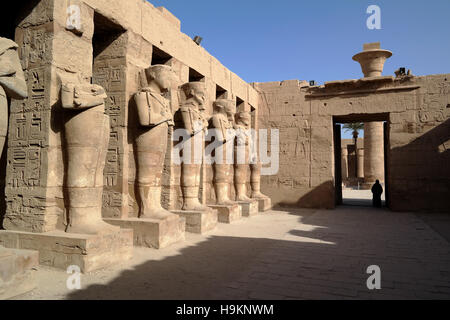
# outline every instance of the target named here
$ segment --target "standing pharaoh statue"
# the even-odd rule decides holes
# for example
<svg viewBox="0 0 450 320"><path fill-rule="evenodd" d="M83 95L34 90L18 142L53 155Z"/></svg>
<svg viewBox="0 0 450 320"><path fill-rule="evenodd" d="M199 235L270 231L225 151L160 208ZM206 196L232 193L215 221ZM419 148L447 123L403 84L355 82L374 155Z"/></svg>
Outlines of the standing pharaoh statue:
<svg viewBox="0 0 450 320"><path fill-rule="evenodd" d="M8 129L9 110L9 103L11 99L24 99L28 97L27 86L17 51L18 45L13 41L9 39L0 37L0 157L2 156ZM10 255L9 251L0 246L0 255Z"/></svg>
<svg viewBox="0 0 450 320"><path fill-rule="evenodd" d="M174 74L170 66L164 65L154 65L145 70L148 86L144 88L134 96L136 102L139 120L142 129L136 139L137 155L137 178L140 202L139 218L164 219L175 215L162 208L161 201L162 174L167 147L168 133L169 127L174 125L173 118L170 105L170 101L164 97L170 88Z"/></svg>
<svg viewBox="0 0 450 320"><path fill-rule="evenodd" d="M0 37L0 157L3 151L8 128L8 111L10 99L24 99L28 97L27 86L17 50L18 46L15 42L9 39Z"/></svg>
<svg viewBox="0 0 450 320"><path fill-rule="evenodd" d="M236 135L235 152L234 175L234 180L236 192L236 200L239 201L252 201L247 195L247 189L246 182L247 184L250 156L250 141L251 135L250 131L251 121L251 116L249 112L243 111L236 114L236 120L235 129Z"/></svg>
<svg viewBox="0 0 450 320"><path fill-rule="evenodd" d="M199 194L201 167L202 166L204 151L204 135L208 125L208 121L205 113L206 87L204 82L190 82L185 84L181 87L185 95L185 99L180 108L180 112L184 128L190 137L183 143L189 147L183 149L183 158L181 174L181 184L183 196L183 210L196 211L203 211L209 209L199 201Z"/></svg>
<svg viewBox="0 0 450 320"><path fill-rule="evenodd" d="M234 100L219 99L214 102L214 112L210 123L216 132L216 138L220 144L215 150L216 158L215 156L216 162L214 164L214 184L216 195L216 202L220 205L230 205L236 203L229 198L229 190L232 179L232 164L233 158L228 159L228 153L232 155L233 149L233 120L236 108Z"/></svg>
<svg viewBox="0 0 450 320"><path fill-rule="evenodd" d="M90 84L79 76L65 74L61 79L61 97L62 107L67 110L66 114L68 118L64 126L64 134L67 163L65 185L65 193L68 210L68 223L66 231L71 233L94 234L110 231L114 231L120 229L102 221L102 214L103 171L105 164L110 129L109 118L105 113L104 100L107 96L102 86Z"/></svg>

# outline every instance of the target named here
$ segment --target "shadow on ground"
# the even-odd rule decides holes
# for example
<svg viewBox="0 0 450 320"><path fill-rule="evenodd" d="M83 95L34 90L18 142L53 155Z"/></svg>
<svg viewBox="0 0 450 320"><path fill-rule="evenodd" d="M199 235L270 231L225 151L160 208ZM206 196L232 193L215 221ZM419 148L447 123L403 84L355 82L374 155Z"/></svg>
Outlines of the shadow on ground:
<svg viewBox="0 0 450 320"><path fill-rule="evenodd" d="M68 295L67 299L367 299L387 299L450 298L450 259L441 256L449 253L449 244L437 235L413 214L393 214L389 211L370 208L364 210L354 207L341 207L333 211L321 210L289 210L286 214L298 216L299 223L293 223L292 229L277 239L242 237L210 236L200 243L181 249L180 254L156 261L148 261L122 273L108 284L91 286ZM374 264L379 265L383 273L382 290L371 291L366 288L367 267ZM284 214L279 212L275 217L281 219ZM270 235L270 224L266 232Z"/></svg>

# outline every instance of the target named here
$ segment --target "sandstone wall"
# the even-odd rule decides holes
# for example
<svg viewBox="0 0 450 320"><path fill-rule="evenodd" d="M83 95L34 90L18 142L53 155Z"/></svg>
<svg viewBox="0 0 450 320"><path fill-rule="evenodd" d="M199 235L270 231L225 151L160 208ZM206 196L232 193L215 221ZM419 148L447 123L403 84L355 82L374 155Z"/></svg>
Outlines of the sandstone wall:
<svg viewBox="0 0 450 320"><path fill-rule="evenodd" d="M422 210L449 211L450 204L447 198L450 190L449 144L450 134L450 74L419 77L409 77L397 78L388 77L329 82L319 87L309 87L307 83L295 80L266 83L254 83L255 88L260 92L259 127L278 128L280 131L280 169L277 175L262 177L262 190L272 198L274 204L330 208L334 208L334 171L333 120L349 119L362 122L388 120L387 171L387 182L389 190L388 202L391 209L401 211L418 211Z"/></svg>

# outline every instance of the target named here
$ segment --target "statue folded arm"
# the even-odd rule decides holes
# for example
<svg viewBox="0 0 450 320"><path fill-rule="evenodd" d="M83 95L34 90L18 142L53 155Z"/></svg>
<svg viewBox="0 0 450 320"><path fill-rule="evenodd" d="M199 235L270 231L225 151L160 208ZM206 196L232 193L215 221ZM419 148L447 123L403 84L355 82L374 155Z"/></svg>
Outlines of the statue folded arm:
<svg viewBox="0 0 450 320"><path fill-rule="evenodd" d="M216 137L218 141L219 141L225 144L227 135L226 134L226 128L224 128L223 124L219 117L217 116L213 116L212 119L212 126L216 129L217 135Z"/></svg>
<svg viewBox="0 0 450 320"><path fill-rule="evenodd" d="M169 126L173 124L173 119L172 114L168 105L168 101L161 97L159 97L153 92L151 88L143 88L142 90L134 95L134 98L136 103L139 121L141 126L149 127L153 127L162 123L167 122Z"/></svg>
<svg viewBox="0 0 450 320"><path fill-rule="evenodd" d="M23 73L21 64L15 48L11 48L3 52L0 56L0 84L3 88L8 96L14 99L24 99L28 97L27 84Z"/></svg>
<svg viewBox="0 0 450 320"><path fill-rule="evenodd" d="M183 125L184 127L188 132L191 136L194 136L196 132L194 130L193 123L191 115L191 110L187 107L182 106L180 109Z"/></svg>
<svg viewBox="0 0 450 320"><path fill-rule="evenodd" d="M70 109L85 109L95 107L103 104L104 100L107 96L103 88L97 85L78 85L69 82L69 83L62 84L61 91L61 99L63 108Z"/></svg>

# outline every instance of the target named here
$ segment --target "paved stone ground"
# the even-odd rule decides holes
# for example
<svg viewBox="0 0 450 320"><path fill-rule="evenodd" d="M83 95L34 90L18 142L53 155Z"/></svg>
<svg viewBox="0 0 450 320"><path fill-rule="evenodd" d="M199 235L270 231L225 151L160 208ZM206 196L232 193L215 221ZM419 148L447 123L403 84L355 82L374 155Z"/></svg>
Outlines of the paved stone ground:
<svg viewBox="0 0 450 320"><path fill-rule="evenodd" d="M343 204L345 205L368 206L372 206L372 195L371 190L365 190L347 189L343 189L342 193L343 199ZM384 205L385 199L385 194L384 191L381 197L383 205Z"/></svg>
<svg viewBox="0 0 450 320"><path fill-rule="evenodd" d="M272 211L238 221L231 225L220 224L217 229L205 236L188 234L186 241L162 250L135 248L135 254L132 260L103 270L82 275L82 289L69 291L66 285L67 273L40 266L38 273L39 288L16 299L360 299L450 299L450 245L447 238L450 224L450 216L426 214L427 220L422 216L410 213L397 213L369 208L344 206L334 210L320 210L286 209ZM366 288L366 268L370 265L378 265L381 269L381 289L371 291Z"/></svg>

